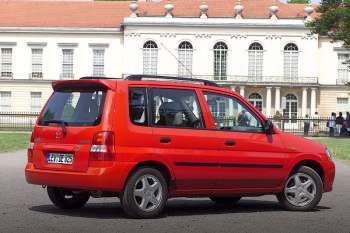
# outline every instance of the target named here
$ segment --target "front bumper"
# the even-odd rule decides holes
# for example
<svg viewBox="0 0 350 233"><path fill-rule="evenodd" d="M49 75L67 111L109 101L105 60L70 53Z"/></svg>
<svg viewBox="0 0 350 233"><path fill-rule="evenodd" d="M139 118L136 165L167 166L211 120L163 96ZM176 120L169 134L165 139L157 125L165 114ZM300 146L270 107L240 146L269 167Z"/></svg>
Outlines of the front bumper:
<svg viewBox="0 0 350 233"><path fill-rule="evenodd" d="M335 177L335 163L333 161L329 160L330 161L325 162L323 166L324 166L324 192L328 192L332 191L333 187L333 185Z"/></svg>

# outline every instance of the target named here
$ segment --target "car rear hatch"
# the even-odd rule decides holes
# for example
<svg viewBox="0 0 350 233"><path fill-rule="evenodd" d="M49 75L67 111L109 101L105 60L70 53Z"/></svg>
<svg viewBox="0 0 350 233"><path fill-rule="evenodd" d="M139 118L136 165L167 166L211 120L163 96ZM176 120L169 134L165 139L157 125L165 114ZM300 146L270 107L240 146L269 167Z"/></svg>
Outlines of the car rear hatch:
<svg viewBox="0 0 350 233"><path fill-rule="evenodd" d="M33 158L34 166L39 169L45 169L78 172L82 172L87 170L89 165L89 157L93 139L97 132L101 132L101 129L108 130L108 126L104 126L104 114L108 109L111 101L106 101L114 88L111 83L104 80L76 80L74 81L59 81L53 83L54 92L48 101L39 118L36 126L33 132Z"/></svg>

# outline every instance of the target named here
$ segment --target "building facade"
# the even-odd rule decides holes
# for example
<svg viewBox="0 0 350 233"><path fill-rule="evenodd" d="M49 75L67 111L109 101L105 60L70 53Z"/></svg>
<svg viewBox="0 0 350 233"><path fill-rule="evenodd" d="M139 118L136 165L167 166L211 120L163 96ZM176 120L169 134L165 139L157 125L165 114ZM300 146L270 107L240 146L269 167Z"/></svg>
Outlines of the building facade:
<svg viewBox="0 0 350 233"><path fill-rule="evenodd" d="M26 2L0 3L0 18L7 17L4 21L0 21L1 74L0 83L0 111L38 111L52 92L50 84L52 80L75 79L84 76L106 76L120 78L130 74L155 74L209 79L240 93L265 114L271 116L279 111L288 117L301 117L319 112L320 116L328 116L330 112L349 111L350 90L344 84L350 81L350 69L344 63L350 56L350 50L343 48L341 43L333 43L327 38L311 34L305 23L316 16L313 5L287 4L269 0L247 0L243 1L227 0L189 1L175 0L173 1L141 2L58 2L50 3L30 1ZM29 10L33 14L26 21L21 14L28 15ZM13 15L9 15L8 8L15 9Z"/></svg>

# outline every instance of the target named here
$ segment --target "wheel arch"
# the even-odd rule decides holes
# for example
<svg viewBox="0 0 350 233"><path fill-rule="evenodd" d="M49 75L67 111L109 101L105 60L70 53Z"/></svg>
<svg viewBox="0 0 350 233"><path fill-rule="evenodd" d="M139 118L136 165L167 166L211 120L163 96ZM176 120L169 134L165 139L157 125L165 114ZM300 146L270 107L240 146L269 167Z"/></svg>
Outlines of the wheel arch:
<svg viewBox="0 0 350 233"><path fill-rule="evenodd" d="M302 166L306 166L311 168L316 171L316 172L320 177L322 181L323 182L324 182L325 174L325 172L322 166L318 161L311 159L305 159L300 161L299 161L294 164L288 175L289 176L294 172L300 167Z"/></svg>
<svg viewBox="0 0 350 233"><path fill-rule="evenodd" d="M154 168L161 172L164 176L166 180L168 185L168 189L170 189L174 188L175 184L175 178L174 174L170 168L163 162L155 160L148 160L137 163L133 168L132 168L127 177L126 182L132 174L137 170L143 167L149 167ZM124 186L126 183L125 181L125 183Z"/></svg>

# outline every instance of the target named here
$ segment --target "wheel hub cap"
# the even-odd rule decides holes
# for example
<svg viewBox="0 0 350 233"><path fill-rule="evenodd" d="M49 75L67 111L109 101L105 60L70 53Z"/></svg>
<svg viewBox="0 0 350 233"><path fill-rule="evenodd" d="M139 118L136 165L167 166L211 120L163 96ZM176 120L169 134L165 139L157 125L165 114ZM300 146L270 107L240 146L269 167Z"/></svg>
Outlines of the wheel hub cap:
<svg viewBox="0 0 350 233"><path fill-rule="evenodd" d="M297 173L290 177L287 182L285 188L284 193L288 202L295 206L297 206L302 207L307 205L313 201L315 197L316 191L316 186L315 182L309 175L302 173Z"/></svg>
<svg viewBox="0 0 350 233"><path fill-rule="evenodd" d="M162 187L160 182L155 176L151 175L144 175L137 180L134 189L134 199L137 205L141 210L146 211L151 211L155 209L160 205L163 198L162 195Z"/></svg>

